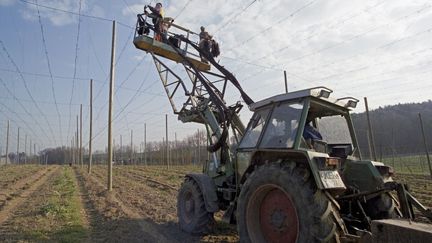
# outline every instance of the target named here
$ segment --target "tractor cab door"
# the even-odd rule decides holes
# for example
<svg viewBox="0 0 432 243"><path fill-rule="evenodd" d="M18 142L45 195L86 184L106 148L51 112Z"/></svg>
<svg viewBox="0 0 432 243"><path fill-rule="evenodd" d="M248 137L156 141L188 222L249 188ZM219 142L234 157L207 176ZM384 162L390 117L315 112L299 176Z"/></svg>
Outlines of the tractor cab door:
<svg viewBox="0 0 432 243"><path fill-rule="evenodd" d="M318 102L311 100L307 113L300 143L300 148L313 151L325 153L332 157L337 157L345 159L349 156L354 156L359 157L354 130L348 110L343 110L338 107L333 107L322 102Z"/></svg>
<svg viewBox="0 0 432 243"><path fill-rule="evenodd" d="M299 134L299 126L303 111L303 101L289 101L273 104L273 103L256 110L249 123L237 150L237 166L240 176L250 164L251 159L255 151L260 150L267 150L272 149L277 150L288 149L292 149L296 146Z"/></svg>
<svg viewBox="0 0 432 243"><path fill-rule="evenodd" d="M287 102L275 103L271 114L269 117L265 130L263 131L262 138L259 144L259 149L294 149L296 140L299 135L299 126L304 106L302 101L291 101Z"/></svg>
<svg viewBox="0 0 432 243"><path fill-rule="evenodd" d="M290 101L288 102L281 102L263 107L256 111L252 118L240 143L239 148L240 150L249 149L282 149L293 148L298 135L300 121L303 110L303 101Z"/></svg>

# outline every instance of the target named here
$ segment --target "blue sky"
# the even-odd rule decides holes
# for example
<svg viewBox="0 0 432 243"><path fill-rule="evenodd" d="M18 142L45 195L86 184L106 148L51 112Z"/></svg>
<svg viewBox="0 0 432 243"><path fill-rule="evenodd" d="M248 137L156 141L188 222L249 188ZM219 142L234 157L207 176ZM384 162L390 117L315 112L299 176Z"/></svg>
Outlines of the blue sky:
<svg viewBox="0 0 432 243"><path fill-rule="evenodd" d="M322 85L335 89L335 96L369 97L369 105L373 108L386 105L408 102L418 102L430 99L432 40L432 7L430 1L387 0L375 1L352 1L334 0L328 1L278 0L238 1L216 0L178 0L174 1L162 1L167 16L176 17L175 23L197 31L202 24L219 41L222 51L220 63L232 71L252 98L256 100L284 92L283 70L288 70L289 90L295 90ZM95 147L102 150L106 145L106 131L111 32L111 22L82 16L80 22L79 38L77 42L79 16L39 7L40 16L53 80L50 76L36 6L17 0L0 0L0 39L4 45L0 47L0 77L5 86L0 83L0 146L4 154L6 122L11 119L11 151L16 149L17 126L21 128L20 148L24 148L24 135L42 147L68 145L74 134L79 105L83 103L84 130L84 145L88 139L89 78L94 79L94 120ZM117 144L121 134L124 141L129 141L130 130L134 129L134 143L138 145L143 139L144 123L147 123L148 141L161 140L164 136L165 114L169 115L170 137L182 138L196 130L198 126L179 122L173 114L150 56L136 49L131 42L136 16L149 1L134 0L106 1L81 0L81 13L109 20L114 19L121 23L117 25L117 59L115 81L117 85L114 112L118 117L114 122L114 135ZM78 13L79 9L79 0L37 0L39 4ZM229 96L229 104L240 98L238 94L232 92ZM250 115L246 111L242 116L245 122ZM356 111L364 111L362 102Z"/></svg>

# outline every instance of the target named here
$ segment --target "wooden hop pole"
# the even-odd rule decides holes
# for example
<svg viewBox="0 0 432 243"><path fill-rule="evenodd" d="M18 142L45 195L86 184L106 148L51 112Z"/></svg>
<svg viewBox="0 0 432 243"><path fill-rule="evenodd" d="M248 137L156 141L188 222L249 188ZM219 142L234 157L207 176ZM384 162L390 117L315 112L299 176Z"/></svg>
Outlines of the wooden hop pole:
<svg viewBox="0 0 432 243"><path fill-rule="evenodd" d="M82 104L80 104L80 130L79 147L79 158L81 169L83 166L83 159L82 142Z"/></svg>
<svg viewBox="0 0 432 243"><path fill-rule="evenodd" d="M112 30L112 46L111 53L110 76L109 99L108 125L108 184L108 190L112 192L112 164L113 160L112 135L112 125L113 103L113 98L115 70L114 63L115 59L115 55L116 33L116 23L117 22L113 21Z"/></svg>
<svg viewBox="0 0 432 243"><path fill-rule="evenodd" d="M89 132L89 158L88 167L88 171L89 175L91 173L92 159L92 130L93 114L92 110L93 96L93 81L91 78L90 83L90 113Z"/></svg>
<svg viewBox="0 0 432 243"><path fill-rule="evenodd" d="M10 122L8 119L7 123L7 127L6 140L6 162L4 163L8 164L8 160L9 156L8 157L9 149L9 134L10 126Z"/></svg>
<svg viewBox="0 0 432 243"><path fill-rule="evenodd" d="M418 116L419 116L419 120L422 134L424 146L425 147L425 151L427 158L429 169L430 175L432 179L432 168L430 159L428 149L428 147L425 134L422 118L421 113L419 113Z"/></svg>

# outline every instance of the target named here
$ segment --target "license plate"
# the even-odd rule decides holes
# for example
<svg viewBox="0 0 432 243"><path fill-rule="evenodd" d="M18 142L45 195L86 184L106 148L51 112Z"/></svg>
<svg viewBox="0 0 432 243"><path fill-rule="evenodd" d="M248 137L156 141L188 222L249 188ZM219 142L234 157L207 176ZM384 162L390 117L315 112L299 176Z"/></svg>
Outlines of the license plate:
<svg viewBox="0 0 432 243"><path fill-rule="evenodd" d="M322 182L325 188L346 188L338 172L336 171L319 171L319 174Z"/></svg>

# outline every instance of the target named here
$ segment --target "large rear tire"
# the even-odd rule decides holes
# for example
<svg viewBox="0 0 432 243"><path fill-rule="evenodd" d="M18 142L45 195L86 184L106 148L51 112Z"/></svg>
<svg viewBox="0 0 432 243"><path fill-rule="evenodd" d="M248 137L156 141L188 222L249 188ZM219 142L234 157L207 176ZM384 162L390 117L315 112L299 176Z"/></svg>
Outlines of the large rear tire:
<svg viewBox="0 0 432 243"><path fill-rule="evenodd" d="M209 213L206 209L204 200L203 195L197 183L192 179L186 178L179 191L177 199L177 213L180 227L183 231L194 234L201 234L208 233L212 228L214 220L213 217L213 213Z"/></svg>
<svg viewBox="0 0 432 243"><path fill-rule="evenodd" d="M237 214L238 230L241 242L337 242L339 238L339 231L335 219L339 216L324 193L317 189L308 169L296 166L296 162L282 164L276 163L261 166L252 173L243 186L239 197Z"/></svg>

